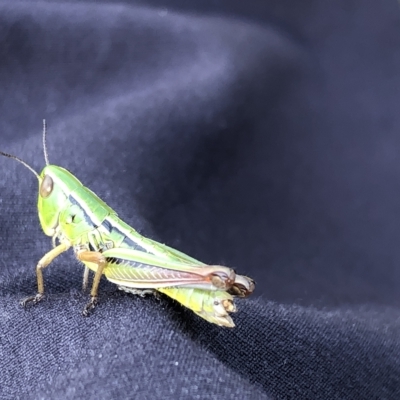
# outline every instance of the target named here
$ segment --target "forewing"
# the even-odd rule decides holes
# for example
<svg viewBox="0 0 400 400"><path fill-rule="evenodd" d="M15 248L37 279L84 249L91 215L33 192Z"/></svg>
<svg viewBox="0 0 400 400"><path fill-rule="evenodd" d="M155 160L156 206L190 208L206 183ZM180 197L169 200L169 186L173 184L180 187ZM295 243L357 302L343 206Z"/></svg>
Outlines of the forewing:
<svg viewBox="0 0 400 400"><path fill-rule="evenodd" d="M166 258L170 260L174 260L184 264L184 263L192 265L201 265L202 263L195 259L189 256L184 253L179 251L164 244L162 244L151 239L142 237L145 242L162 254Z"/></svg>

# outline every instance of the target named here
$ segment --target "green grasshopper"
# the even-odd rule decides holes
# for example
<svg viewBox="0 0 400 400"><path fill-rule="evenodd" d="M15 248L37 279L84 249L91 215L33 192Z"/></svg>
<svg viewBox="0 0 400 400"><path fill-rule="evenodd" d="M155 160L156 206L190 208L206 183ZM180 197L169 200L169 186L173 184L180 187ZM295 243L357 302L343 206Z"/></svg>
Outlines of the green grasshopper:
<svg viewBox="0 0 400 400"><path fill-rule="evenodd" d="M39 182L38 209L39 220L44 233L52 238L53 248L40 259L36 267L37 283L38 291L36 295L23 299L20 304L25 307L28 303L36 304L44 298L44 288L43 271L56 257L70 248L74 250L75 255L85 266L83 278L83 289L88 286L89 270L95 272L90 294L90 300L84 308L83 315L87 317L98 302L98 287L103 274L120 289L135 294L143 295L150 293L161 292L177 301L211 323L228 327L235 327L229 313L236 311L233 297L246 297L253 292L255 285L252 279L235 273L232 269L222 266L205 264L177 250L140 235L137 231L121 220L113 210L66 169L49 163L46 145L46 124L43 120L43 151L46 165L40 174L18 157L2 152L0 154L18 161L35 174Z"/></svg>

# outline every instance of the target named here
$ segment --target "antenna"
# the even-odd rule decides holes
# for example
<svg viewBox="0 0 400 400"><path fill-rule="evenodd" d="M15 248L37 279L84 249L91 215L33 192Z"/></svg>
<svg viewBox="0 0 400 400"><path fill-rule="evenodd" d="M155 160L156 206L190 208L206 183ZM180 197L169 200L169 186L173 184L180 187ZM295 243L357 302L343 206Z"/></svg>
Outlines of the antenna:
<svg viewBox="0 0 400 400"><path fill-rule="evenodd" d="M19 162L31 171L37 178L40 182L40 177L36 171L25 162L19 158L13 155L0 151L0 155L2 155L9 158L14 159Z"/></svg>
<svg viewBox="0 0 400 400"><path fill-rule="evenodd" d="M46 165L49 165L49 161L48 156L46 142L46 136L47 130L46 121L47 120L43 119L43 134L42 138L43 142L43 148L45 161Z"/></svg>

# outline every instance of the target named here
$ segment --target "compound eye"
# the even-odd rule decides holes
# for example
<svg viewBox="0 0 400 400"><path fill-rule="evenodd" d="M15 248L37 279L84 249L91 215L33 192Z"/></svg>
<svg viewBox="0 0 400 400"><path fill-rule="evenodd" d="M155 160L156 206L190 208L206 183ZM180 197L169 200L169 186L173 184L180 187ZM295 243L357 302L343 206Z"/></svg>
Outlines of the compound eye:
<svg viewBox="0 0 400 400"><path fill-rule="evenodd" d="M45 175L45 176L41 184L39 192L41 197L44 198L48 197L51 193L53 189L54 184L53 180L49 175Z"/></svg>

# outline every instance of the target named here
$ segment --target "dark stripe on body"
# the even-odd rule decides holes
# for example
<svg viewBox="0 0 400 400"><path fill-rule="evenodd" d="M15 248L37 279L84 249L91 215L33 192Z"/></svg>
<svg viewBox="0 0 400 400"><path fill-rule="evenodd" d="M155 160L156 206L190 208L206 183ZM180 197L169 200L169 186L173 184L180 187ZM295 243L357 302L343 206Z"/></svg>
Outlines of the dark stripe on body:
<svg viewBox="0 0 400 400"><path fill-rule="evenodd" d="M115 226L113 225L111 221L105 219L102 224L102 228L103 226L110 234L114 233L123 237L125 237L124 238L121 244L125 246L125 247L129 247L130 249L144 252L149 252L144 248L138 244L121 231Z"/></svg>
<svg viewBox="0 0 400 400"><path fill-rule="evenodd" d="M148 251L144 248L138 244L121 231L114 225L113 225L111 221L106 218L102 221L101 225L110 235L110 240L112 240L112 234L114 233L123 238L121 243L125 248L129 248L133 250L142 251L147 253ZM100 226L95 224L85 210L73 196L74 195L69 195L68 199L72 205L75 205L79 207L83 214L85 222L91 227L96 229ZM94 247L89 243L90 250L95 251Z"/></svg>
<svg viewBox="0 0 400 400"><path fill-rule="evenodd" d="M97 228L97 227L81 205L72 195L69 195L68 199L71 203L72 205L76 205L81 209L84 216L84 219L87 224L92 227Z"/></svg>

